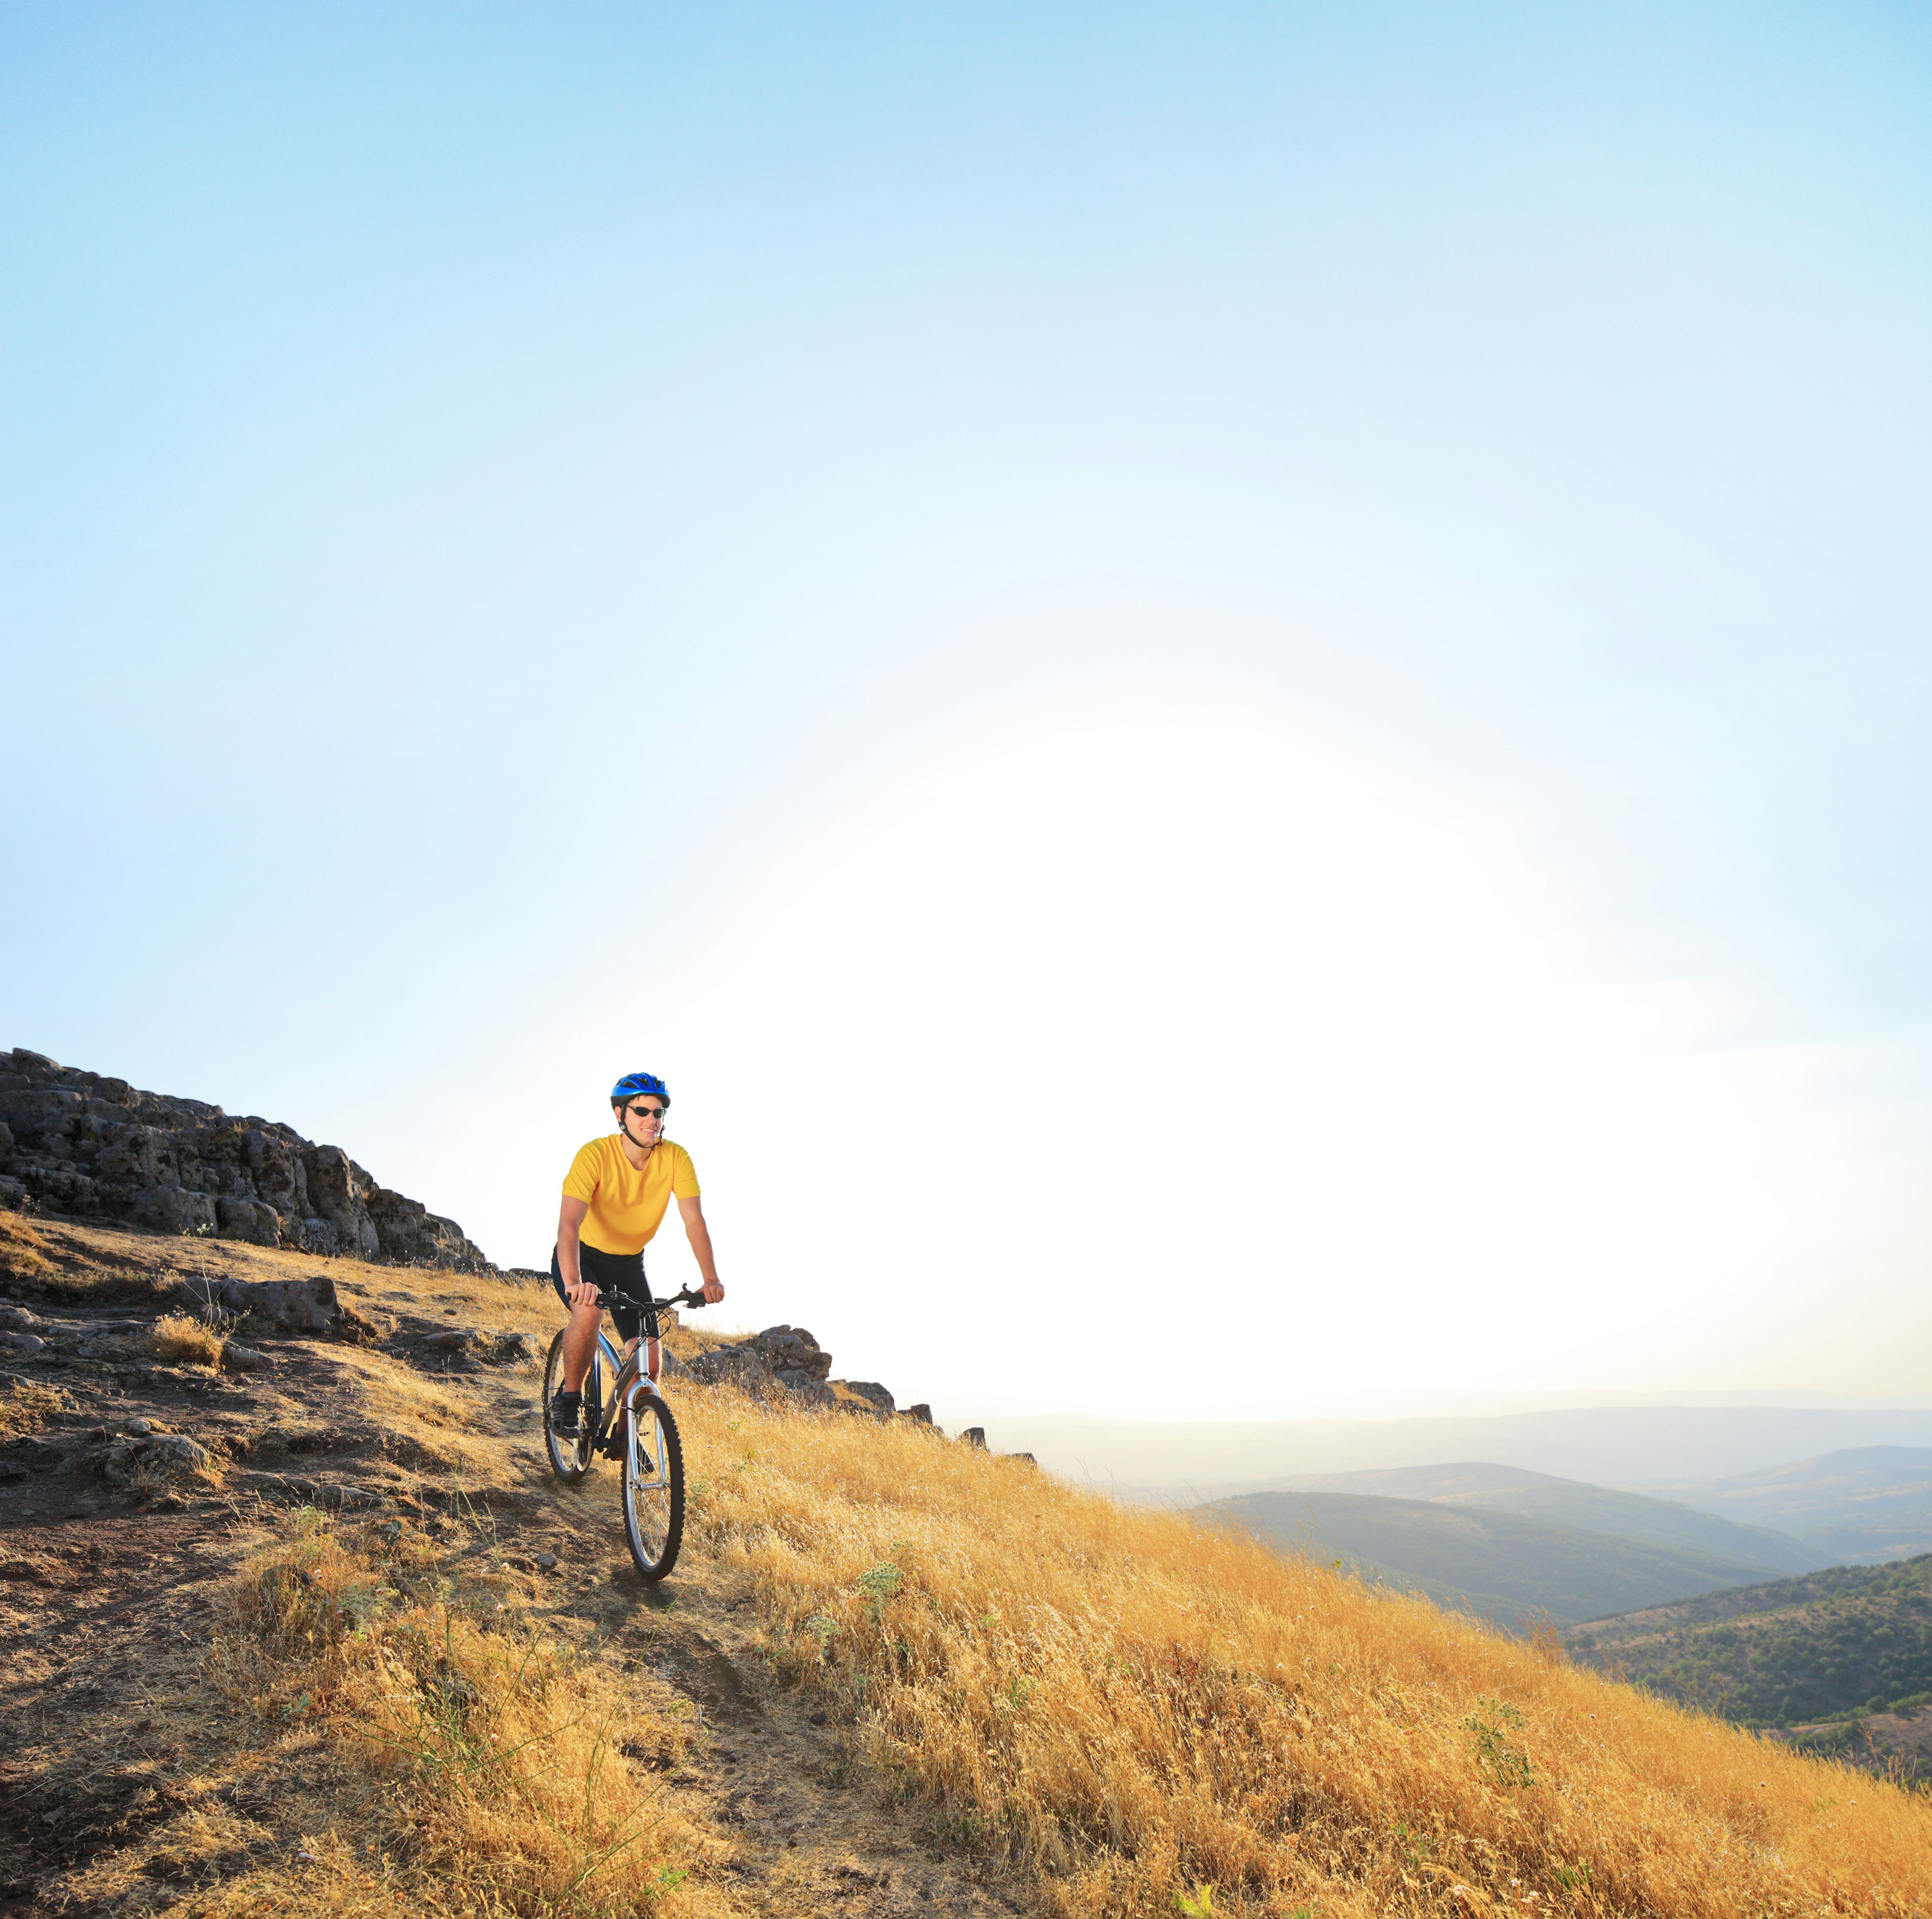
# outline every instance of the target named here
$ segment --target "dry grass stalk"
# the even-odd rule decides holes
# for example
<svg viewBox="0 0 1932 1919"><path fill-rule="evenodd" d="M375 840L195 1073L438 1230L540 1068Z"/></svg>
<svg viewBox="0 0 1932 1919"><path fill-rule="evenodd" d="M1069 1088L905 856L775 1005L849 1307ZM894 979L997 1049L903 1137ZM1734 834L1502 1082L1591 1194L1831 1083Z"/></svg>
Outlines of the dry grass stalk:
<svg viewBox="0 0 1932 1919"><path fill-rule="evenodd" d="M10 1381L6 1396L0 1400L0 1439L20 1437L41 1430L64 1406L62 1395L55 1388L34 1381L16 1378Z"/></svg>
<svg viewBox="0 0 1932 1919"><path fill-rule="evenodd" d="M855 1720L878 1764L951 1836L1013 1854L1040 1873L1043 1909L1070 1915L1169 1913L1209 1887L1215 1914L1405 1915L1534 1912L1714 1919L1831 1912L1904 1918L1932 1903L1932 1811L1922 1800L1551 1660L1534 1645L1174 1514L1132 1510L910 1425L772 1412L723 1391L680 1395L699 1531L742 1557L758 1578L777 1657Z"/></svg>
<svg viewBox="0 0 1932 1919"><path fill-rule="evenodd" d="M31 1282L44 1280L57 1272L44 1237L18 1214L0 1211L0 1273L12 1278Z"/></svg>
<svg viewBox="0 0 1932 1919"><path fill-rule="evenodd" d="M465 1570L422 1532L392 1524L339 1531L311 1513L294 1535L260 1555L235 1591L232 1630L218 1642L209 1669L232 1703L273 1727L319 1727L368 1783L359 1843L312 1846L316 1868L300 1890L239 1880L202 1910L314 1913L410 1911L454 1915L572 1915L590 1919L710 1909L683 1879L710 1842L677 1815L657 1805L652 1781L684 1750L681 1731L640 1716L595 1663L520 1627L501 1600L513 1575Z"/></svg>
<svg viewBox="0 0 1932 1919"><path fill-rule="evenodd" d="M200 1319L176 1312L158 1319L149 1333L149 1342L156 1357L169 1362L218 1367L227 1341L224 1333Z"/></svg>

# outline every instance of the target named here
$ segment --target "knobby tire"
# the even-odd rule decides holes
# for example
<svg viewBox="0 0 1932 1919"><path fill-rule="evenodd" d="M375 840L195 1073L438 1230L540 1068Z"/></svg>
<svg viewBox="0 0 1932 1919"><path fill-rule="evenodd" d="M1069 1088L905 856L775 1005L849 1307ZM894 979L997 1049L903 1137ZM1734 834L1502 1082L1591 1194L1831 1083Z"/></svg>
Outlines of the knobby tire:
<svg viewBox="0 0 1932 1919"><path fill-rule="evenodd" d="M680 1549L685 1509L684 1471L680 1438L669 1408L657 1394L648 1392L623 1413L622 1507L627 1544L641 1577L649 1584L661 1581L671 1571Z"/></svg>
<svg viewBox="0 0 1932 1919"><path fill-rule="evenodd" d="M552 1405L554 1395L562 1383L562 1350L565 1333L560 1330L550 1344L544 1369L542 1399L542 1419L546 1453L553 1472L568 1483L574 1483L584 1479L592 1464L592 1430L601 1415L604 1390L602 1349L593 1349L591 1366L582 1387L586 1429L582 1437L571 1443L560 1439L552 1430Z"/></svg>

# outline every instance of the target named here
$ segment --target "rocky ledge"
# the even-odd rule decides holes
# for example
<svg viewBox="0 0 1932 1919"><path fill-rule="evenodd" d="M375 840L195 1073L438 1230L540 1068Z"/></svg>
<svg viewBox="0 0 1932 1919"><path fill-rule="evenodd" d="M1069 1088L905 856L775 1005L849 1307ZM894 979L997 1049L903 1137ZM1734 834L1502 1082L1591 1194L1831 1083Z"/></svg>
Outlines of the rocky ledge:
<svg viewBox="0 0 1932 1919"><path fill-rule="evenodd" d="M134 1089L126 1081L62 1066L46 1056L20 1048L0 1055L0 1207L39 1209L83 1219L126 1221L166 1232L193 1233L382 1263L488 1271L489 1262L454 1221L431 1214L421 1203L382 1187L340 1147L308 1141L284 1123L227 1115L219 1105Z"/></svg>

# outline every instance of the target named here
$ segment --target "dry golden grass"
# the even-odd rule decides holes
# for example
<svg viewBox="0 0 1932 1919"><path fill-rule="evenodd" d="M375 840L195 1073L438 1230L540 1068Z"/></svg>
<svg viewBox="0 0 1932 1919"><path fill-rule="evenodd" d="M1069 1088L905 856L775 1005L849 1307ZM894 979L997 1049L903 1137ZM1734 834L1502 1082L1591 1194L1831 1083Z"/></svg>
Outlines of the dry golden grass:
<svg viewBox="0 0 1932 1919"><path fill-rule="evenodd" d="M913 1820L943 1837L1010 1858L1035 1877L1030 1909L1067 1915L1162 1915L1182 1909L1289 1918L1498 1913L1742 1919L1839 1913L1889 1919L1932 1910L1932 1807L1900 1791L1566 1666L1554 1653L1169 1514L1127 1510L904 1422L788 1411L672 1383L691 1474L691 1541L750 1575L779 1671L818 1691ZM260 1744L324 1740L347 1781L320 1815L302 1874L242 1876L193 1903L208 1913L718 1911L716 1881L668 1883L712 1842L651 1805L648 1784L611 1751L672 1736L626 1712L608 1669L518 1627L510 1575L465 1573L417 1535L314 1528L279 1543L242 1585L235 1624L213 1664ZM376 1354L334 1347L380 1426L500 1466L528 1382L428 1379ZM518 1327L547 1344L560 1314L542 1289L332 1263L346 1298L458 1306L461 1324ZM225 1262L266 1278L314 1266L295 1256L224 1246ZM672 1336L673 1351L710 1342L694 1329Z"/></svg>
<svg viewBox="0 0 1932 1919"><path fill-rule="evenodd" d="M442 1471L487 1477L498 1465L500 1447L493 1436L492 1409L481 1390L424 1375L378 1352L343 1347L335 1352L336 1363L352 1384L362 1411L385 1434L385 1443L395 1456Z"/></svg>
<svg viewBox="0 0 1932 1919"><path fill-rule="evenodd" d="M147 1336L155 1356L169 1362L218 1367L226 1343L226 1335L202 1321L179 1312L166 1315L157 1321Z"/></svg>
<svg viewBox="0 0 1932 1919"><path fill-rule="evenodd" d="M0 1211L0 1274L23 1281L39 1282L56 1271L44 1236L16 1213Z"/></svg>
<svg viewBox="0 0 1932 1919"><path fill-rule="evenodd" d="M394 1913L615 1915L699 1914L713 1909L700 1888L682 1883L716 1843L658 1802L655 1783L686 1749L682 1729L640 1716L597 1664L524 1627L514 1607L515 1575L472 1558L399 1523L339 1531L312 1513L254 1562L235 1588L230 1627L216 1643L208 1669L233 1711L257 1724L263 1742L313 1728L329 1743L361 1788L344 1792L338 1825L308 1844L308 1873L243 1876L190 1902L199 1913Z"/></svg>
<svg viewBox="0 0 1932 1919"><path fill-rule="evenodd" d="M14 1438L40 1431L63 1406L62 1396L56 1389L37 1382L16 1378L10 1381L6 1396L0 1399L0 1438Z"/></svg>
<svg viewBox="0 0 1932 1919"><path fill-rule="evenodd" d="M677 1395L694 1474L694 1525L755 1575L779 1661L853 1718L877 1765L946 1833L1014 1855L1039 1873L1042 1910L1069 1915L1172 1913L1180 1897L1220 1913L1331 1915L1515 1912L1756 1919L1762 1914L1912 1915L1932 1906L1932 1808L1895 1788L1816 1762L1562 1664L1546 1651L1172 1514L1132 1510L903 1423L772 1413L724 1392Z"/></svg>

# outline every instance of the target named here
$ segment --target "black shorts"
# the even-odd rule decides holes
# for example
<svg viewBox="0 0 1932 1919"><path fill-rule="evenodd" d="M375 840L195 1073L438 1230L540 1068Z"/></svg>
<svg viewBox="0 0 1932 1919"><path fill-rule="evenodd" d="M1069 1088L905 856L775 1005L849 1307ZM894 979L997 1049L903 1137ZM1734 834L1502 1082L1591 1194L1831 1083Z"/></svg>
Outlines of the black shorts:
<svg viewBox="0 0 1932 1919"><path fill-rule="evenodd" d="M580 1277L604 1291L619 1291L646 1301L653 1299L644 1271L642 1252L628 1255L611 1254L580 1241L579 1252ZM642 1317L636 1308L613 1303L609 1312L621 1338L627 1342L640 1336ZM550 1268L553 1285L560 1299L568 1306L556 1251L554 1246Z"/></svg>

